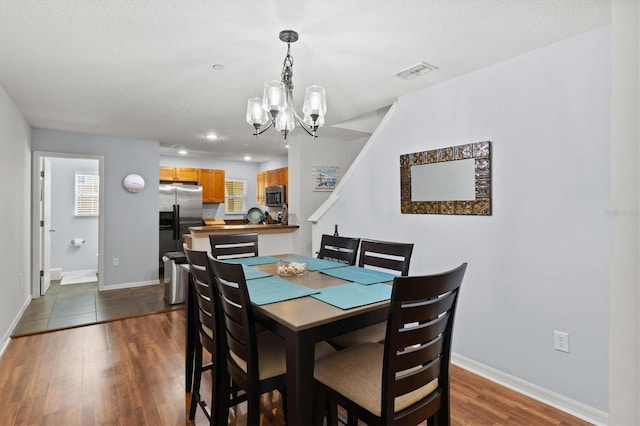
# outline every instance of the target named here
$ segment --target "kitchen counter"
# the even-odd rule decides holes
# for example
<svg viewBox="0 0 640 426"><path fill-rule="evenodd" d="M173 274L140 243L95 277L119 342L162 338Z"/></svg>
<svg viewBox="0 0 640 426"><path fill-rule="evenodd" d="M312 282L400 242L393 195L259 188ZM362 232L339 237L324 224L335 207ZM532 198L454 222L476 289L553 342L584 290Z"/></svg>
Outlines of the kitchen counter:
<svg viewBox="0 0 640 426"><path fill-rule="evenodd" d="M194 250L210 251L209 234L258 233L258 249L260 255L269 255L281 253L288 253L292 252L293 246L293 233L299 229L299 225L265 224L238 224L210 225L194 227L189 228L190 234L185 235L185 242Z"/></svg>
<svg viewBox="0 0 640 426"><path fill-rule="evenodd" d="M300 227L297 225L267 224L253 224L250 223L246 224L231 224L209 225L188 228L192 234L207 233L205 234L214 233L230 234L233 233L245 233L256 232L260 234L267 233L288 233L296 231Z"/></svg>

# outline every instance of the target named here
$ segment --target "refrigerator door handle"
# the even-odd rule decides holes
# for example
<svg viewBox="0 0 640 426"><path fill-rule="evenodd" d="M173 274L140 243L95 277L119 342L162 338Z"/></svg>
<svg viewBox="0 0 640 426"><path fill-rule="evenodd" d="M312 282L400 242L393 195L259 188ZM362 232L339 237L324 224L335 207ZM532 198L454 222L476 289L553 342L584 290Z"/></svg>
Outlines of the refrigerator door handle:
<svg viewBox="0 0 640 426"><path fill-rule="evenodd" d="M174 232L173 239L178 241L180 237L179 232L180 234L180 206L176 204L173 205L174 221Z"/></svg>

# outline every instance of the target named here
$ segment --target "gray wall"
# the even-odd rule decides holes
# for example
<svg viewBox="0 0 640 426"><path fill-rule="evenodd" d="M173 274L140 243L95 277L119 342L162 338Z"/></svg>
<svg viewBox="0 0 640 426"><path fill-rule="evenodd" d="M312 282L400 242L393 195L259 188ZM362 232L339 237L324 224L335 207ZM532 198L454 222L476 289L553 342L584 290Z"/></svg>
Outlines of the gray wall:
<svg viewBox="0 0 640 426"><path fill-rule="evenodd" d="M612 5L612 139L611 159L612 169L612 208L618 213L612 219L610 292L609 359L609 425L640 425L640 202L640 3L635 0L615 0Z"/></svg>
<svg viewBox="0 0 640 426"><path fill-rule="evenodd" d="M294 235L294 244L293 251L297 253L316 256L313 252L311 238L312 224L307 220L324 201L330 196L333 192L313 191L312 166L337 166L339 170L339 181L343 177L366 142L366 138L357 139L347 142L322 138L314 141L307 135L303 133L291 137L289 152L289 192L297 197L290 197L289 212L292 216L289 222L300 225L299 229ZM342 221L335 221L339 226L339 234L345 236L353 236L353 230L348 227L340 226ZM366 210L366 214L375 214L376 208ZM327 233L333 234L334 229L332 224Z"/></svg>
<svg viewBox="0 0 640 426"><path fill-rule="evenodd" d="M51 234L51 268L62 268L63 273L74 271L97 270L99 248L98 243L99 231L99 217L95 216L85 217L78 217L74 215L75 190L75 172L99 173L98 160L71 158L50 158L51 166L51 189L52 195L51 218L51 227L57 230ZM80 247L76 247L70 243L73 238L83 238L86 242Z"/></svg>
<svg viewBox="0 0 640 426"><path fill-rule="evenodd" d="M158 247L158 193L156 184L159 179L159 143L155 141L146 141L37 129L32 130L32 147L34 151L103 156L104 160L103 193L104 211L104 253L105 265L103 285L105 289L157 283L158 275L157 259ZM147 183L146 189L138 193L128 193L122 185L123 178L130 173L140 174ZM113 258L119 258L119 267L111 266Z"/></svg>
<svg viewBox="0 0 640 426"><path fill-rule="evenodd" d="M549 46L400 98L396 107L353 165L352 173L340 189L338 200L314 227L314 235L332 231L335 222L350 235L415 243L410 274L424 274L447 270L465 261L469 263L458 307L453 351L458 355L593 409L596 416L608 410L608 342L610 243L611 35L607 27ZM485 217L426 215L404 215L400 213L399 155L484 140L493 140L493 216ZM570 336L570 354L553 350L553 330L566 331Z"/></svg>
<svg viewBox="0 0 640 426"><path fill-rule="evenodd" d="M30 268L30 208L31 200L30 129L27 122L7 94L4 88L0 86L0 148L2 152L0 156L0 221L2 225L2 236L0 243L0 353L4 348L11 332L19 320L19 316L30 300L30 283L31 279Z"/></svg>

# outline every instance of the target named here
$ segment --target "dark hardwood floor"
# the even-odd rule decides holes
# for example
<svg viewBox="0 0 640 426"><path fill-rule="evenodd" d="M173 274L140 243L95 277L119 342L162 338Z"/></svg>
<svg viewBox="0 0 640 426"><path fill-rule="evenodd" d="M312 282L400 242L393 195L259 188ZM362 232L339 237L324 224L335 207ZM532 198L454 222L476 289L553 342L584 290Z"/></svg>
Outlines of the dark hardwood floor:
<svg viewBox="0 0 640 426"><path fill-rule="evenodd" d="M51 281L51 286L45 295L31 301L13 332L13 337L91 324L176 309L182 309L183 305L170 305L164 301L164 285L161 284L107 291L98 291L97 282L63 285L58 281Z"/></svg>
<svg viewBox="0 0 640 426"><path fill-rule="evenodd" d="M0 360L0 425L61 425L128 424L162 425L207 424L205 416L199 410L194 423L186 420L185 409L188 399L184 387L184 340L185 320L184 309L12 339ZM451 378L452 404L452 425L588 425L583 421L452 365ZM262 426L283 425L282 404L276 391L272 398L263 397ZM237 413L230 414L230 425L245 424L244 407L240 406ZM210 380L205 379L203 395L210 385Z"/></svg>

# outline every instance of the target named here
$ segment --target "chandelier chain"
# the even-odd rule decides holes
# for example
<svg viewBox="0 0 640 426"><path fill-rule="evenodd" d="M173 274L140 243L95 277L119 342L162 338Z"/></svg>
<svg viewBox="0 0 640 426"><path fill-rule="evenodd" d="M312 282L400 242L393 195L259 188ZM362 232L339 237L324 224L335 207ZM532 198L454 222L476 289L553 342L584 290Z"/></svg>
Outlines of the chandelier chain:
<svg viewBox="0 0 640 426"><path fill-rule="evenodd" d="M290 45L288 42L287 54L283 62L283 68L281 74L281 79L285 87L285 88L289 95L292 95L293 91L293 73L292 69L293 65L293 58L290 52Z"/></svg>

